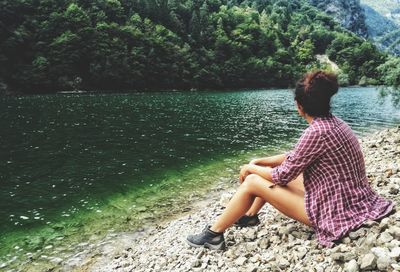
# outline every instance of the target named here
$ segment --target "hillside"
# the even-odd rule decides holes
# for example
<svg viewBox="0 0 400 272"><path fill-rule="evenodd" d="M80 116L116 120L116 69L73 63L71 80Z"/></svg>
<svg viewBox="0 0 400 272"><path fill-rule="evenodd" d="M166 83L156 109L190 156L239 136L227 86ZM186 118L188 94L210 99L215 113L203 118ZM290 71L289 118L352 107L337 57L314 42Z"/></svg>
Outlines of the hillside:
<svg viewBox="0 0 400 272"><path fill-rule="evenodd" d="M368 29L368 33L371 39L382 49L398 55L400 55L400 0L389 0L379 1L365 0L361 0L362 6L364 8L366 17L366 24Z"/></svg>
<svg viewBox="0 0 400 272"><path fill-rule="evenodd" d="M368 32L367 27L365 23L365 16L364 11L360 5L360 1L358 0L310 0L311 4L315 6L319 9L323 11L334 18L340 23L340 25L358 35L365 38L368 37Z"/></svg>
<svg viewBox="0 0 400 272"><path fill-rule="evenodd" d="M216 89L288 87L304 72L313 68L322 68L314 55L325 54L342 69L341 79L344 84L356 84L362 79L374 84L380 83L380 75L376 68L386 61L386 56L378 51L373 45L344 29L330 17L309 4L306 0L285 1L269 0L242 1L238 0L141 0L125 1L121 0L59 1L8 0L0 2L0 81L0 93L50 93L75 90L100 91L162 90L171 89ZM357 34L365 35L361 14L356 5L356 0L348 4L340 3L357 11L346 16Z"/></svg>
<svg viewBox="0 0 400 272"><path fill-rule="evenodd" d="M378 1L372 0L360 0L360 1L363 6L367 6L373 9L387 19L393 21L395 24L400 25L400 0L382 0Z"/></svg>

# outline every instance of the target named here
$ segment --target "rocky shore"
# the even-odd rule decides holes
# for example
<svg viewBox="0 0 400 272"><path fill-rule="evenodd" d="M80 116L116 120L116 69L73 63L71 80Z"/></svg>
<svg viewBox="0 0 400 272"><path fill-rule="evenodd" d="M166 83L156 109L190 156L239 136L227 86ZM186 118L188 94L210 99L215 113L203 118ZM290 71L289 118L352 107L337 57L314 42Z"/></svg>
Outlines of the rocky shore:
<svg viewBox="0 0 400 272"><path fill-rule="evenodd" d="M260 213L261 224L255 227L245 228L232 227L224 233L228 249L224 251L213 251L202 248L191 248L185 243L186 235L201 231L207 223L211 223L221 212L237 186L237 181L232 181L231 189L221 191L221 186L204 202L193 207L191 212L181 217L135 233L114 234L96 248L94 254L88 255L84 262L75 260L83 260L78 255L62 263L64 271L201 271L244 271L248 272L263 271L386 271L400 271L400 210L398 206L400 202L399 192L400 186L400 127L385 130L366 136L360 141L365 155L368 176L373 187L379 194L395 202L396 212L378 222L372 221L366 222L363 226L344 237L339 245L332 248L324 248L318 244L313 230L280 214L267 204Z"/></svg>

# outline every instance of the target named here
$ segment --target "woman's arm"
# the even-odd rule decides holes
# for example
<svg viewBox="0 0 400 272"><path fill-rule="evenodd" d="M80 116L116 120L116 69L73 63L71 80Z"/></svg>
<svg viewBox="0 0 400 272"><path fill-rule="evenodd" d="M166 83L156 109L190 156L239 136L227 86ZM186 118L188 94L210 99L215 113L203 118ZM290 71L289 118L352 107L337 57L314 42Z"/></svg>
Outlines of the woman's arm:
<svg viewBox="0 0 400 272"><path fill-rule="evenodd" d="M250 162L251 165L255 165L264 166L275 167L282 164L286 157L286 154L281 154L279 155L272 156L268 157L260 158L255 159Z"/></svg>
<svg viewBox="0 0 400 272"><path fill-rule="evenodd" d="M272 168L267 166L261 166L253 164L246 164L248 165L243 165L241 169L239 179L241 183L243 182L246 177L250 174L256 174L270 181L272 181Z"/></svg>

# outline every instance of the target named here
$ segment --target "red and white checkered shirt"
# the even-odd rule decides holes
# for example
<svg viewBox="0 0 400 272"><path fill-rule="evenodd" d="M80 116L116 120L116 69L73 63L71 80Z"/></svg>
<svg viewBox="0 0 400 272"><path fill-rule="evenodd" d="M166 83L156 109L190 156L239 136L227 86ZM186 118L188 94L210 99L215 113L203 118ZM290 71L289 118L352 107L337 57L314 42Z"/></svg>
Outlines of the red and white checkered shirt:
<svg viewBox="0 0 400 272"><path fill-rule="evenodd" d="M366 175L364 159L358 140L348 125L342 120L334 116L314 118L297 143L293 151L289 152L283 163L272 170L272 177L274 184L285 185L294 179L303 171L304 176L305 198L305 208L309 219L313 226L320 244L331 247L334 241L340 238L351 230L360 226L368 219L374 220L383 217L393 209L394 203L378 195L371 189Z"/></svg>

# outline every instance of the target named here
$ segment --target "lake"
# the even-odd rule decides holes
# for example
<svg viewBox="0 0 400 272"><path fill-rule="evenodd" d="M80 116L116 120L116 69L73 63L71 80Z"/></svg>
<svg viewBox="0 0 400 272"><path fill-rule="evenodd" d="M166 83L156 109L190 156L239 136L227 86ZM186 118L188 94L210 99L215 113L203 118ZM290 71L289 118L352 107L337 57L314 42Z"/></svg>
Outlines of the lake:
<svg viewBox="0 0 400 272"><path fill-rule="evenodd" d="M298 116L291 90L246 90L227 92L169 92L122 94L75 94L5 97L0 98L1 111L0 154L0 226L0 266L6 264L10 267L25 262L28 257L34 260L45 254L62 252L66 245L72 245L80 241L100 239L106 232L132 230L185 210L182 203L193 201L206 194L209 187L221 180L227 181L237 178L239 167L254 157L271 155L290 149L307 126L306 122ZM390 102L380 99L376 88L342 88L332 101L332 112L347 122L359 136L372 131L400 124L400 110L393 107Z"/></svg>

